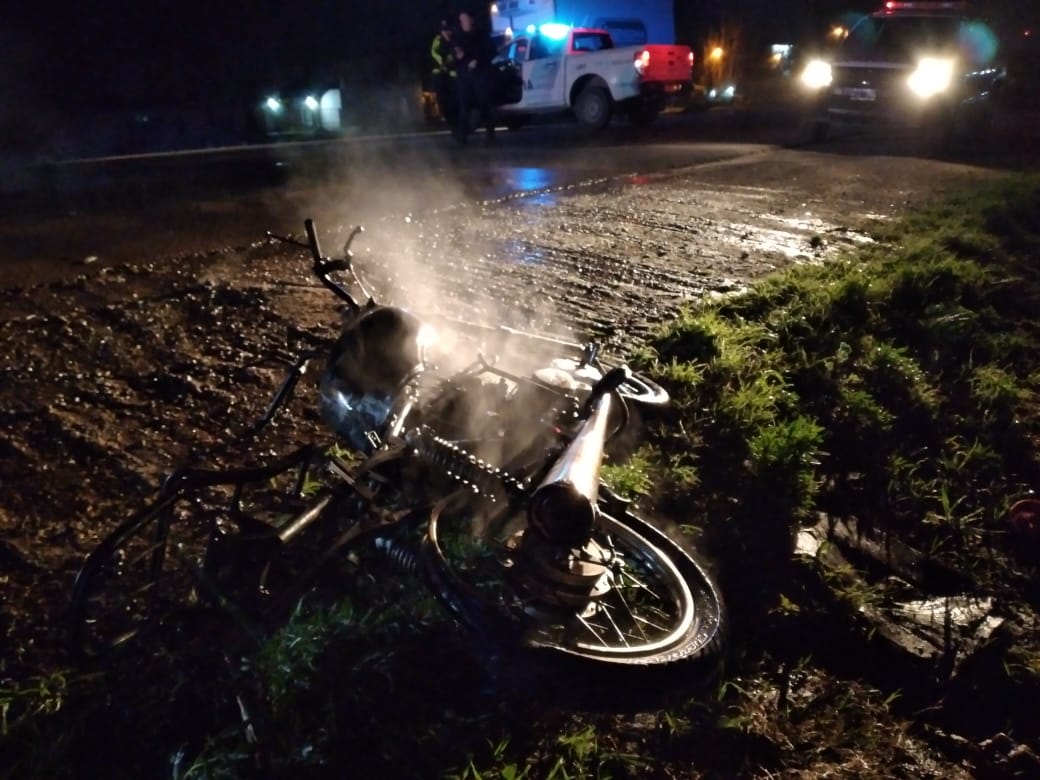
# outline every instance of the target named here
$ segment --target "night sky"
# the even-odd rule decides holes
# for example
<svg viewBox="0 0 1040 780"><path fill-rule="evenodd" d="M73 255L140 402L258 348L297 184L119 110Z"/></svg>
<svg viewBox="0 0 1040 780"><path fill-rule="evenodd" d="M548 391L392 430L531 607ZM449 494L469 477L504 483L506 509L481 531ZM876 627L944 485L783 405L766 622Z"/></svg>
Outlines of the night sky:
<svg viewBox="0 0 1040 780"><path fill-rule="evenodd" d="M0 34L0 61L6 69L28 74L35 90L61 94L62 101L83 102L135 100L145 97L179 102L224 97L228 92L263 87L265 83L312 77L317 69L360 58L420 64L423 41L434 34L439 16L447 10L447 3L436 0L400 0L377 3L324 0L154 0L101 0L79 3L26 3L7 19Z"/></svg>

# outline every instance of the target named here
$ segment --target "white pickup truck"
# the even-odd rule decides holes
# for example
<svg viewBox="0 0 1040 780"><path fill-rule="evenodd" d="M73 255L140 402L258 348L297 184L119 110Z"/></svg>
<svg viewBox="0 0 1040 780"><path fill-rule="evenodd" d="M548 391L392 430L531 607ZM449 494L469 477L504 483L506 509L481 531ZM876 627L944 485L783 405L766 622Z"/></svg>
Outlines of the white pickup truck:
<svg viewBox="0 0 1040 780"><path fill-rule="evenodd" d="M557 24L544 24L513 37L499 52L496 63L509 63L522 75L523 89L520 101L500 106L498 110L506 126L517 127L533 114L571 110L582 127L593 131L605 127L615 112L623 113L636 124L649 124L672 101L691 92L693 55L689 47L669 44L656 44L616 47L608 31L597 29L574 28Z"/></svg>

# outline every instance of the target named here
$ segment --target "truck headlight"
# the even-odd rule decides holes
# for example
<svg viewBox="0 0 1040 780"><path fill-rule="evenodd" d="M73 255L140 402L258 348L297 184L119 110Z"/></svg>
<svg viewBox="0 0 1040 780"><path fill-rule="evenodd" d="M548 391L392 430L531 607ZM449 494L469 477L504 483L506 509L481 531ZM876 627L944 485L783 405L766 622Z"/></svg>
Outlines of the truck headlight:
<svg viewBox="0 0 1040 780"><path fill-rule="evenodd" d="M800 79L803 85L811 89L820 89L829 86L832 82L833 78L831 65L825 61L817 59L813 59L808 62L801 75Z"/></svg>
<svg viewBox="0 0 1040 780"><path fill-rule="evenodd" d="M922 98L928 98L946 91L952 83L954 72L954 63L953 59L925 57L919 61L916 68L908 78L907 83L912 92Z"/></svg>

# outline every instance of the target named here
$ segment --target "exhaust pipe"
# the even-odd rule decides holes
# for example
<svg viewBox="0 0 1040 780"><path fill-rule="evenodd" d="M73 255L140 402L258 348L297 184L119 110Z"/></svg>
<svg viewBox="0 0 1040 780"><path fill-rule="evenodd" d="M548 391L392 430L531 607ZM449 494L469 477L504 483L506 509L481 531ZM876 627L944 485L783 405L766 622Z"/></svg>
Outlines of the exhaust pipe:
<svg viewBox="0 0 1040 780"><path fill-rule="evenodd" d="M594 528L598 514L597 504L600 474L612 401L612 393L602 392L593 402L593 409L576 436L564 450L532 496L528 511L530 526L546 539L554 543L572 546L582 546L587 542Z"/></svg>

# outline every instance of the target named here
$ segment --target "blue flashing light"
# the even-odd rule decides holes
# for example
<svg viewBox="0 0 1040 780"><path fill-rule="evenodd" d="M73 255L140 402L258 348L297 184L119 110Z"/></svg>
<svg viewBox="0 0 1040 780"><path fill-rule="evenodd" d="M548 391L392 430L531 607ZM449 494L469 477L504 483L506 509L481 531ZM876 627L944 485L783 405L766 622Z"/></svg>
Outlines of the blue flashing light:
<svg viewBox="0 0 1040 780"><path fill-rule="evenodd" d="M543 36L553 40L563 40L570 34L570 26L565 24L557 23L545 23L540 26L539 31Z"/></svg>

